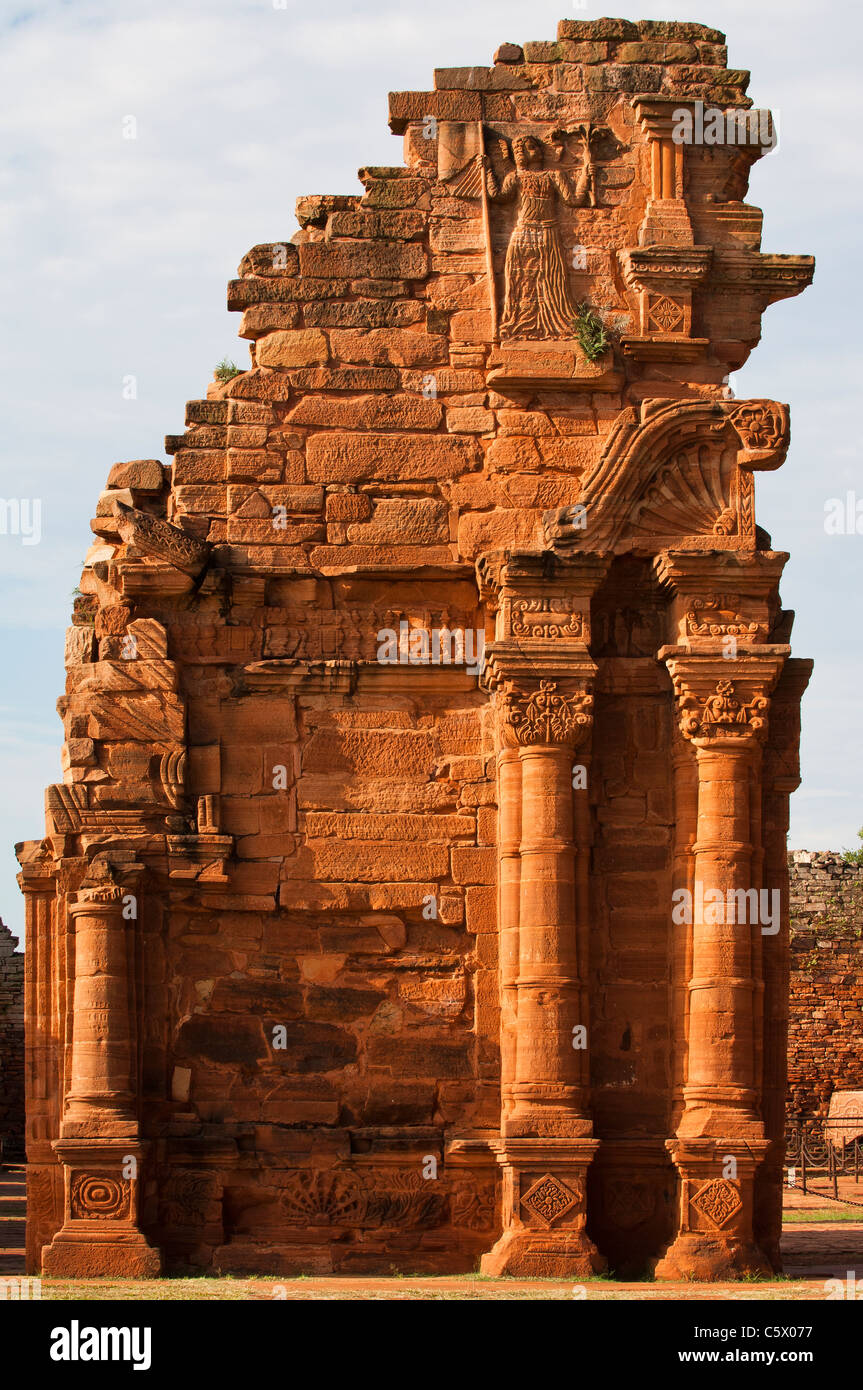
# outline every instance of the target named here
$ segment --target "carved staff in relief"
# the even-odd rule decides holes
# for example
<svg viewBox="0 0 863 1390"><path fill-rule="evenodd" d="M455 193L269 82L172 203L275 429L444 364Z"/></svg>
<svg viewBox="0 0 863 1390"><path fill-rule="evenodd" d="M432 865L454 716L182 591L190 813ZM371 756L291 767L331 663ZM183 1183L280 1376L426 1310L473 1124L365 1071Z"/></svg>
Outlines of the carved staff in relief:
<svg viewBox="0 0 863 1390"><path fill-rule="evenodd" d="M481 197L483 236L484 240L492 339L496 341L498 334L498 320L489 211L489 192L484 171L487 166L484 138L484 129L482 121L477 121L477 129L479 154L448 182L452 195L469 198Z"/></svg>

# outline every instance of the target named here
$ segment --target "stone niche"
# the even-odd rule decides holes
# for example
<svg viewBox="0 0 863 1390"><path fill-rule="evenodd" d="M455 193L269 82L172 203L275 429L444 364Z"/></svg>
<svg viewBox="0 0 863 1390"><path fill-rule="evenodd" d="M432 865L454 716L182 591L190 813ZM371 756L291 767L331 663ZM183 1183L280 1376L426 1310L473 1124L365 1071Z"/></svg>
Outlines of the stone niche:
<svg viewBox="0 0 863 1390"><path fill-rule="evenodd" d="M723 35L698 23L563 20L556 41L502 45L490 67L439 69L432 90L391 94L390 129L404 138L404 165L360 169L363 193L301 197L298 231L249 250L227 292L252 356L248 368L187 404L185 433L167 437L170 467L152 458L114 465L101 495L67 644L62 783L47 789L45 837L18 846L28 910L29 1268L70 1275L149 1275L158 1270L460 1272L578 1276L602 1269L704 1279L778 1268L788 975L786 826L808 662L792 659L777 585L786 560L755 521L754 473L783 463L790 431L784 403L735 399L726 383L758 341L762 311L810 283L813 259L760 251L761 212L744 201L749 170L766 146L745 141L748 73L728 67ZM777 931L750 917L716 920L716 894L737 904L778 896ZM727 143L697 143L704 108L729 112Z"/></svg>

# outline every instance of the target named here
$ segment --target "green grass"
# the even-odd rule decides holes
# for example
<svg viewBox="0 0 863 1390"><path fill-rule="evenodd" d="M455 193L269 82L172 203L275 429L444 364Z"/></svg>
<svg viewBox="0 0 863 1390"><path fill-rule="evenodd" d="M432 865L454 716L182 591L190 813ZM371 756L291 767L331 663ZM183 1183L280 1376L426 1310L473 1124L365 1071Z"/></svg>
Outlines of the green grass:
<svg viewBox="0 0 863 1390"><path fill-rule="evenodd" d="M836 1208L830 1208L822 1209L804 1209L787 1212L783 1214L783 1225L829 1222L854 1222L863 1225L863 1208L849 1209L840 1207Z"/></svg>

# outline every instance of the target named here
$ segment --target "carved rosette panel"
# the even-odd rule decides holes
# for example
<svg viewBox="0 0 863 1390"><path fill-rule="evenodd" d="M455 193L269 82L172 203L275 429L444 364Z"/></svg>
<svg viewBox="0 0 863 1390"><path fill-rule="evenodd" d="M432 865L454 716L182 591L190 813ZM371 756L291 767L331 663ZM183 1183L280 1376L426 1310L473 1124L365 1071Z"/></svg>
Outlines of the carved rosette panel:
<svg viewBox="0 0 863 1390"><path fill-rule="evenodd" d="M687 331L687 313L686 306L665 294L648 293L646 308L646 328L648 333L677 334Z"/></svg>
<svg viewBox="0 0 863 1390"><path fill-rule="evenodd" d="M741 1210L743 1205L739 1185L727 1179L714 1179L701 1187L694 1197L690 1197L690 1206L718 1229L723 1227Z"/></svg>
<svg viewBox="0 0 863 1390"><path fill-rule="evenodd" d="M524 747L543 745L574 745L583 741L589 734L592 722L593 695L586 692L562 693L555 681L541 680L537 689L525 694L508 693L503 704L504 731L516 745Z"/></svg>
<svg viewBox="0 0 863 1390"><path fill-rule="evenodd" d="M770 702L764 688L753 687L747 699L734 680L718 680L713 690L705 694L699 694L690 689L679 676L675 674L673 681L678 704L680 730L686 738L703 741L718 737L746 738L751 737L761 740L766 736L768 712Z"/></svg>
<svg viewBox="0 0 863 1390"><path fill-rule="evenodd" d="M129 1220L131 1212L131 1190L128 1181L105 1174L91 1174L79 1172L73 1175L70 1196L70 1211L73 1219L88 1220Z"/></svg>
<svg viewBox="0 0 863 1390"><path fill-rule="evenodd" d="M584 1190L580 1183L565 1183L553 1175L547 1173L531 1185L528 1191L521 1196L521 1206L544 1226L550 1228L565 1215L584 1203Z"/></svg>
<svg viewBox="0 0 863 1390"><path fill-rule="evenodd" d="M173 1171L161 1189L160 1220L162 1225L170 1229L189 1228L199 1228L206 1224L208 1217L208 1209L217 1199L218 1183L210 1174L191 1171Z"/></svg>
<svg viewBox="0 0 863 1390"><path fill-rule="evenodd" d="M753 399L738 402L728 407L728 415L739 437L749 467L772 468L779 466L787 452L790 436L789 412L786 404L766 399Z"/></svg>

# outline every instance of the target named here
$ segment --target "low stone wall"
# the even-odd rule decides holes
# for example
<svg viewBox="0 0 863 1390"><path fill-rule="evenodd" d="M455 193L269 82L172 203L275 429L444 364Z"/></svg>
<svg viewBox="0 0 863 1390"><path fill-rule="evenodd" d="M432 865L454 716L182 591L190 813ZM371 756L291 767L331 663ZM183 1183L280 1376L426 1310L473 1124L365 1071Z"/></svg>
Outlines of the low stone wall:
<svg viewBox="0 0 863 1390"><path fill-rule="evenodd" d="M796 851L789 855L791 935L791 986L788 1061L788 1113L825 1114L833 1090L863 1089L863 866L846 864L840 854L815 851Z"/></svg>
<svg viewBox="0 0 863 1390"><path fill-rule="evenodd" d="M0 920L0 1140L2 1144L2 1156L7 1159L22 1159L24 1151L24 954L16 949L17 944L9 929Z"/></svg>

